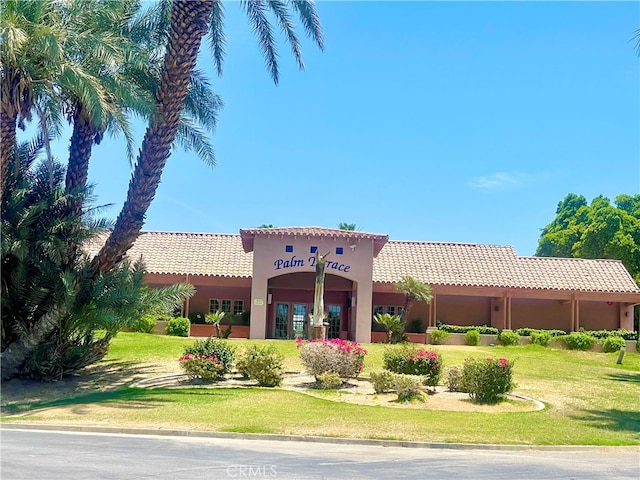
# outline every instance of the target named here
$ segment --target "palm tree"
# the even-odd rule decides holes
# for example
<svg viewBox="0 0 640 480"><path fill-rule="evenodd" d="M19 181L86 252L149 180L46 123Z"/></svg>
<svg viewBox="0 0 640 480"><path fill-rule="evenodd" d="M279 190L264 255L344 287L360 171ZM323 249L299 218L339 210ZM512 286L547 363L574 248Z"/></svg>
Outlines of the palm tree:
<svg viewBox="0 0 640 480"><path fill-rule="evenodd" d="M202 39L208 32L216 70L221 74L225 40L223 30L224 11L222 2L218 0L174 0L171 11L170 30L161 78L156 97L157 109L147 128L130 183L126 201L116 221L114 229L104 246L94 259L93 266L96 272L107 271L120 261L138 236L144 222L145 215L154 197L178 129L179 116L187 94L190 74L194 70ZM273 81L277 84L279 76L276 47L271 24L267 18L267 11L271 11L285 34L300 68L304 68L300 52L300 47L287 4L280 0L265 1L255 0L241 1L256 34ZM291 8L298 13L307 33L322 50L323 42L318 18L313 2L308 0L290 2Z"/></svg>
<svg viewBox="0 0 640 480"><path fill-rule="evenodd" d="M397 291L405 296L405 300L401 317L406 324L407 316L414 301L421 301L426 303L430 303L432 299L432 290L430 286L409 276L405 276L400 281L396 282L395 287Z"/></svg>
<svg viewBox="0 0 640 480"><path fill-rule="evenodd" d="M340 230L355 231L359 230L356 225L356 224L341 222L338 227Z"/></svg>

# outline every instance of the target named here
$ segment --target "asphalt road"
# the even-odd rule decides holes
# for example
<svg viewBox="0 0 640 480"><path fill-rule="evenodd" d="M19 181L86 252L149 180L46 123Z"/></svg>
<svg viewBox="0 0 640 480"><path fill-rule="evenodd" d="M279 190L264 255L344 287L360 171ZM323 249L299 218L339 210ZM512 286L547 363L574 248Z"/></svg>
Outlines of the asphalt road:
<svg viewBox="0 0 640 480"><path fill-rule="evenodd" d="M341 479L350 480L373 479L540 479L587 479L640 480L640 450L636 448L616 449L603 448L547 450L535 449L516 451L477 449L393 447L286 441L204 438L17 430L0 429L1 480L175 479L183 480L268 478L275 479Z"/></svg>

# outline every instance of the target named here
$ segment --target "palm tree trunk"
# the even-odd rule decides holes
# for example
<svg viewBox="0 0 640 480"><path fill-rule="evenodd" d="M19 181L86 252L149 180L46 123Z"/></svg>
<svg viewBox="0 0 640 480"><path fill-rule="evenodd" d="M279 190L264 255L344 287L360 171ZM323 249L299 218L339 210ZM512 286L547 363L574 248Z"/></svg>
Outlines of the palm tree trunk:
<svg viewBox="0 0 640 480"><path fill-rule="evenodd" d="M121 260L137 238L144 223L146 212L153 199L177 132L181 110L188 90L189 80L194 69L202 38L208 32L208 23L214 4L214 0L176 0L172 10L170 35L157 96L157 109L147 129L130 183L126 201L117 219L113 231L102 249L92 262L93 272L103 272L111 269Z"/></svg>
<svg viewBox="0 0 640 480"><path fill-rule="evenodd" d="M61 314L59 309L54 307L42 316L32 327L24 337L11 343L0 355L0 362L2 366L1 373L1 377L3 381L8 380L16 376L34 349L47 337L52 333L58 324Z"/></svg>
<svg viewBox="0 0 640 480"><path fill-rule="evenodd" d="M16 133L17 115L6 107L5 108L4 101L0 111L0 200L4 193L8 178L8 171L10 160L15 148L16 140Z"/></svg>
<svg viewBox="0 0 640 480"><path fill-rule="evenodd" d="M80 187L82 188L86 186L88 176L89 162L96 133L96 130L89 116L84 110L82 106L79 106L74 116L74 126L69 149L69 158L65 182L65 187L67 191ZM81 209L81 202L79 206Z"/></svg>

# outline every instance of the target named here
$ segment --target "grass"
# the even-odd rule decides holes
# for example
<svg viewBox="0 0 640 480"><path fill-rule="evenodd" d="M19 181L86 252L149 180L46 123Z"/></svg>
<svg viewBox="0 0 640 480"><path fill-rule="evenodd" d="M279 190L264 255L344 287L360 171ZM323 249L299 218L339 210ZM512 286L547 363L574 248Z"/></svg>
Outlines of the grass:
<svg viewBox="0 0 640 480"><path fill-rule="evenodd" d="M640 353L627 353L622 365L616 365L617 354L559 350L530 345L522 347L498 347L434 346L442 355L445 365L461 364L468 357L505 357L515 361L514 376L517 385L516 392L545 402L547 409L535 412L493 413L436 411L427 409L403 409L340 403L295 392L276 389L160 389L148 390L123 386L114 389L66 396L58 392L54 397L32 400L17 400L5 407L6 414L1 421L24 421L91 425L112 425L116 417L118 425L235 432L271 433L450 442L545 445L640 445ZM102 365L153 364L172 366L177 371L177 358L193 339L137 334L119 334ZM285 368L290 371L300 371L302 367L294 341L272 341L285 356ZM382 368L383 344L366 345L368 351L365 372ZM261 341L231 340L237 346Z"/></svg>

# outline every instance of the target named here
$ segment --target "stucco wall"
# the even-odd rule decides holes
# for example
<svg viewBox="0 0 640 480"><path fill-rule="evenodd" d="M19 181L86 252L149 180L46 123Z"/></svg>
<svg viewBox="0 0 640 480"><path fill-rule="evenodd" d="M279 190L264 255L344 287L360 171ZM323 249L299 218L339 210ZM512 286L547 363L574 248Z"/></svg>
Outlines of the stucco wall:
<svg viewBox="0 0 640 480"><path fill-rule="evenodd" d="M483 297L442 295L438 295L436 302L436 317L437 321L447 324L460 325L489 325L491 320L491 298Z"/></svg>

